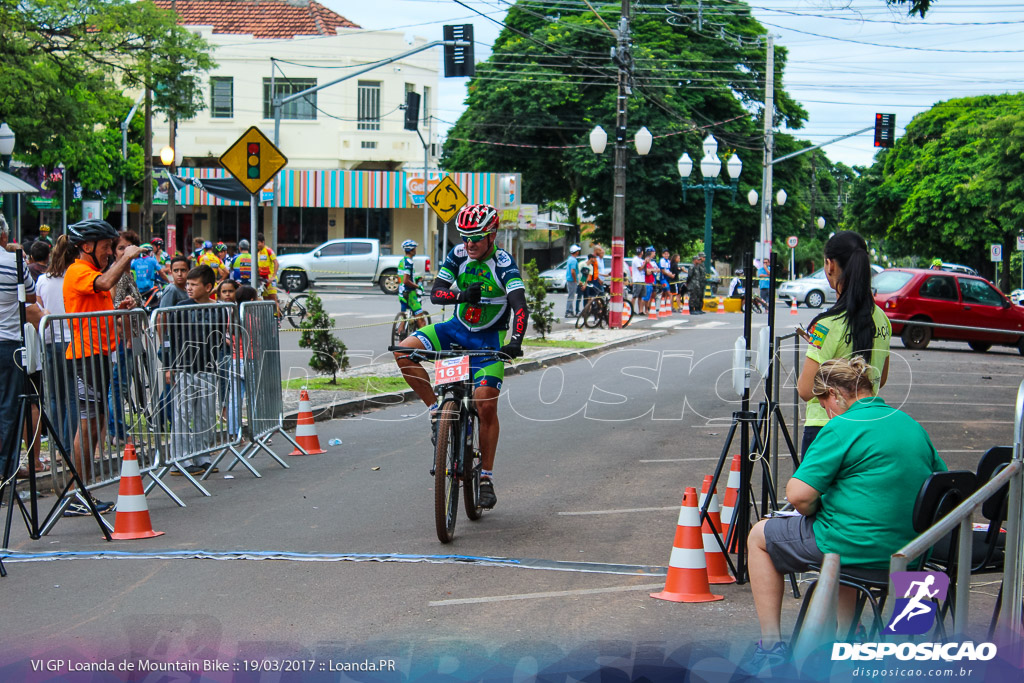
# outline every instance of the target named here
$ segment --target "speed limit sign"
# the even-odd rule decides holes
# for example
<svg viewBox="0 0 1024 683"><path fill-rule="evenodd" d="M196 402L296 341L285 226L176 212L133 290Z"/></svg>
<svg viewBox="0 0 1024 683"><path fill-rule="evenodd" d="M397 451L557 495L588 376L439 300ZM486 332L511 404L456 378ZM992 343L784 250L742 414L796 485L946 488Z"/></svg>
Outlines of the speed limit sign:
<svg viewBox="0 0 1024 683"><path fill-rule="evenodd" d="M789 248L796 248L798 245L798 238L795 236L790 236L787 240L787 244Z"/></svg>

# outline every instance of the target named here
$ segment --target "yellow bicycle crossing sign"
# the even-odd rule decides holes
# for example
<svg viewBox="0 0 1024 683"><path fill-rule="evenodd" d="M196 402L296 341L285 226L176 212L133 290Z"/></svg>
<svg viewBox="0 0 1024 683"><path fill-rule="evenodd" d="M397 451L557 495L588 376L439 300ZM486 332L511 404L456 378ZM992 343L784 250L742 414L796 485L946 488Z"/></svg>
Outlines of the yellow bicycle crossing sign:
<svg viewBox="0 0 1024 683"><path fill-rule="evenodd" d="M467 197L449 175L447 176L427 195L426 200L429 206L442 221L446 223L452 220L459 211L468 201Z"/></svg>

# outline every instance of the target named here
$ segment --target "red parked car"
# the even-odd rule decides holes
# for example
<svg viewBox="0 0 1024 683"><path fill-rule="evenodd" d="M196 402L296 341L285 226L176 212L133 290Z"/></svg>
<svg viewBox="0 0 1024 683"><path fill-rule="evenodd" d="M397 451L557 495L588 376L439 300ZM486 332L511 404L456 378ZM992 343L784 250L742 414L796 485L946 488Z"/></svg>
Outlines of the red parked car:
<svg viewBox="0 0 1024 683"><path fill-rule="evenodd" d="M1024 307L1013 305L1007 297L985 279L976 276L937 270L905 269L888 269L872 278L872 287L876 304L881 307L891 321L894 335L900 335L904 346L910 349L924 349L932 339L941 340L964 341L975 351L984 352L994 345L1013 346L1024 356ZM1006 333L977 331L905 324L915 320L939 324L1005 330Z"/></svg>

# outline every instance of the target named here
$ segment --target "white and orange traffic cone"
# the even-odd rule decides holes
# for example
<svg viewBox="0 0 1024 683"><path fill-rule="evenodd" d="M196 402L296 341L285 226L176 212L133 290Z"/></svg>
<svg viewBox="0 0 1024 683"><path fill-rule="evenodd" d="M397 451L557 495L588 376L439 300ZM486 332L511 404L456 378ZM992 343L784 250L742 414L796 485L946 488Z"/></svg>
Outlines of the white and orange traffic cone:
<svg viewBox="0 0 1024 683"><path fill-rule="evenodd" d="M659 317L657 299L653 294L651 298L647 303L647 320L657 320Z"/></svg>
<svg viewBox="0 0 1024 683"><path fill-rule="evenodd" d="M711 490L712 475L706 475L703 482L699 504L702 509L706 497L710 495L710 502L708 506L708 515L702 525L702 533L709 584L726 584L735 583L736 579L729 574L728 563L720 545L714 534L716 530L724 545L725 539L722 529L719 504L716 491Z"/></svg>
<svg viewBox="0 0 1024 683"><path fill-rule="evenodd" d="M116 509L115 524L112 538L118 540L130 540L156 537L165 533L153 530L140 473L136 452L133 443L127 443L124 450Z"/></svg>
<svg viewBox="0 0 1024 683"><path fill-rule="evenodd" d="M721 297L717 297L717 306L716 313L721 314L725 314L724 299Z"/></svg>
<svg viewBox="0 0 1024 683"><path fill-rule="evenodd" d="M739 496L739 491L741 475L740 471L741 465L741 454L735 454L732 459L730 471L727 481L725 494L721 507L720 521L721 521L723 532L727 535L734 518L735 509ZM737 547L738 539L733 539L732 547L728 548L729 552L734 552Z"/></svg>
<svg viewBox="0 0 1024 683"><path fill-rule="evenodd" d="M300 394L299 412L296 426L295 439L301 448L296 448L289 456L301 455L322 454L327 452L321 448L319 441L308 395L307 390L303 389Z"/></svg>
<svg viewBox="0 0 1024 683"><path fill-rule="evenodd" d="M791 301L791 305L790 314L793 315L798 315L798 306L797 301L794 297Z"/></svg>
<svg viewBox="0 0 1024 683"><path fill-rule="evenodd" d="M665 318L670 317L671 313L669 301L667 297L662 296L659 311L659 318Z"/></svg>
<svg viewBox="0 0 1024 683"><path fill-rule="evenodd" d="M711 594L708 580L697 500L697 493L695 487L687 487L684 494L668 568L665 587L662 592L649 594L654 598L676 602L705 602L722 600L723 596Z"/></svg>
<svg viewBox="0 0 1024 683"><path fill-rule="evenodd" d="M689 294L685 295L684 294L683 305L680 311L681 315L686 316L691 315L689 304Z"/></svg>

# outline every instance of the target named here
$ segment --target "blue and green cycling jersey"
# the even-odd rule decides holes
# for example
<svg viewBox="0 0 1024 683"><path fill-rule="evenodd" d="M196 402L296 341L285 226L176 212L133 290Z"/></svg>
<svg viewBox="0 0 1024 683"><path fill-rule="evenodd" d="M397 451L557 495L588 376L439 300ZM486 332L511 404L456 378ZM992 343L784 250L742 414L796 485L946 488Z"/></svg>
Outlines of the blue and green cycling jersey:
<svg viewBox="0 0 1024 683"><path fill-rule="evenodd" d="M481 287L481 299L478 304L458 303L455 316L465 328L471 331L479 331L495 329L507 329L510 312L507 300L507 293L525 288L518 266L507 252L496 247L480 261L470 259L463 244L458 244L448 254L437 275L440 280L456 284L463 292L472 284L479 283Z"/></svg>
<svg viewBox="0 0 1024 683"><path fill-rule="evenodd" d="M405 281L407 274L415 283L415 269L413 259L406 256L401 259L398 266L397 275L400 282L398 292L398 296L403 297L407 292L407 288Z"/></svg>

